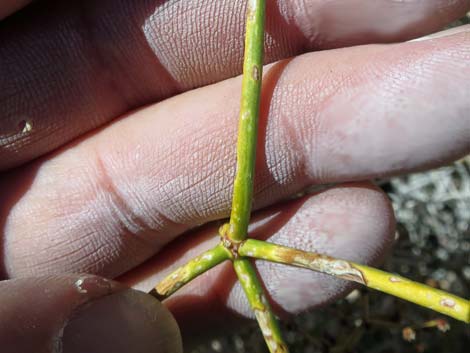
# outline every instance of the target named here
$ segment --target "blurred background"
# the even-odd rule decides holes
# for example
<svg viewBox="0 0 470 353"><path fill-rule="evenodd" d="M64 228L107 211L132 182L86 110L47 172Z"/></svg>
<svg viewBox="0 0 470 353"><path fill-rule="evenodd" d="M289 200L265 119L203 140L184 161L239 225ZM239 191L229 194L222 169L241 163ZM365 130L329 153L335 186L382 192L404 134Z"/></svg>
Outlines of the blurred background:
<svg viewBox="0 0 470 353"><path fill-rule="evenodd" d="M470 155L452 165L426 173L421 173L379 182L392 200L398 222L396 246L382 267L389 272L395 272L415 280L453 293L466 298L470 297ZM292 353L417 353L462 353L470 351L470 326L390 296L362 288L352 292L348 297L324 308L300 315L287 322L282 323L284 335ZM234 335L219 338L193 351L192 353L264 353L268 352L257 324L253 321L253 325ZM450 26L456 26L470 23L470 14Z"/></svg>

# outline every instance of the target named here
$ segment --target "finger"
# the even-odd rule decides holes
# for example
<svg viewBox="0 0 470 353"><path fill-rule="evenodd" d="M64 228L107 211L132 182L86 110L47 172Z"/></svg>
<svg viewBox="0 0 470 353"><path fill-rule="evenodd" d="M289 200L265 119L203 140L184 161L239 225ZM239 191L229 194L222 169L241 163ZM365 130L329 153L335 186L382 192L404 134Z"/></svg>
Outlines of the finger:
<svg viewBox="0 0 470 353"><path fill-rule="evenodd" d="M138 1L108 0L104 1L40 1L23 13L0 23L0 100L2 108L0 115L0 170L13 167L46 153L136 107L163 99L181 92L240 74L243 46L243 24L245 1ZM268 15L266 50L266 63L314 49L322 49L363 43L396 41L414 37L437 30L450 21L463 15L470 7L469 0L450 1L446 0L410 1L371 0L337 1L272 0L268 4Z"/></svg>
<svg viewBox="0 0 470 353"><path fill-rule="evenodd" d="M376 263L390 247L393 240L394 230L394 221L393 212L385 194L369 184L350 184L337 187L260 212L255 217L250 227L250 236L267 239L272 242L362 263ZM236 323L235 316L254 317L229 262L208 272L186 286L165 302L179 322L185 341L190 342L192 337L207 337L207 332L216 332ZM266 262L257 261L257 269L270 296L278 312L297 313L324 304L345 294L352 287L347 282L309 271ZM187 236L171 245L168 251L159 254L143 266L120 279L126 283L147 292L173 269L213 246L219 241L216 226L212 226ZM209 326L199 324L196 318L202 314Z"/></svg>
<svg viewBox="0 0 470 353"><path fill-rule="evenodd" d="M0 21L17 11L23 7L27 4L31 2L31 0L3 0L0 4Z"/></svg>
<svg viewBox="0 0 470 353"><path fill-rule="evenodd" d="M143 261L184 231L206 222L229 216L235 161L235 149L240 79L233 79L176 97L122 119L106 129L29 168L5 175L0 182L0 189L5 190L0 203L0 218L4 222L5 274L12 277L60 271L83 271L115 277ZM371 46L311 54L272 66L265 76L254 199L255 208L265 207L289 196L312 184L369 179L374 177L409 172L450 162L470 151L470 126L469 121L470 83L466 78L470 72L470 33L467 26L464 32L437 39L391 46Z"/></svg>
<svg viewBox="0 0 470 353"><path fill-rule="evenodd" d="M61 352L65 353L82 352L98 353L117 352L167 352L171 353L182 352L178 327L168 310L154 299L144 293L124 288L116 283L98 277L88 276L69 275L64 276L32 278L0 282L0 338L3 353L48 353Z"/></svg>

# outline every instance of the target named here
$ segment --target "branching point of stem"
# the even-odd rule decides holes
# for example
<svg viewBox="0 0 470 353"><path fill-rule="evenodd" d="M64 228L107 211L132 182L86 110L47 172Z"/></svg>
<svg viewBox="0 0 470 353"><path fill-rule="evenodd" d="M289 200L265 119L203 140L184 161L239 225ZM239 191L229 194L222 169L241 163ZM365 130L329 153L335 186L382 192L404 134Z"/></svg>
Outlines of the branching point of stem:
<svg viewBox="0 0 470 353"><path fill-rule="evenodd" d="M248 0L242 90L237 147L237 164L230 221L219 229L221 242L214 248L195 258L173 272L157 285L151 293L162 301L186 284L213 267L228 259L232 260L238 277L254 312L271 353L287 353L288 349L282 339L278 323L265 296L263 287L252 264L246 257L251 257L306 268L362 284L429 308L468 323L470 322L470 301L409 280L400 276L394 275L365 266L319 254L307 252L252 239L246 239L251 212L255 163L263 62L265 10L265 0Z"/></svg>
<svg viewBox="0 0 470 353"><path fill-rule="evenodd" d="M238 258L239 256L239 248L243 241L240 241L232 239L230 235L230 223L226 223L219 228L220 244L228 251L230 258L230 259L234 260Z"/></svg>

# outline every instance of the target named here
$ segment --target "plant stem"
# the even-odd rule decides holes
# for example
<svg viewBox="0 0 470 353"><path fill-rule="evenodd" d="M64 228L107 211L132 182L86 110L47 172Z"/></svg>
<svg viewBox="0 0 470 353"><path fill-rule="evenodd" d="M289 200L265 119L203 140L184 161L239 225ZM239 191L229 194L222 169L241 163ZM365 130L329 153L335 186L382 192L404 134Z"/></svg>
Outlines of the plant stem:
<svg viewBox="0 0 470 353"><path fill-rule="evenodd" d="M311 252L307 252L258 240L248 239L239 246L239 256L246 256L309 269L359 283L371 288L387 293L465 322L470 324L470 301L423 284L417 283L403 277L352 262L341 260Z"/></svg>
<svg viewBox="0 0 470 353"><path fill-rule="evenodd" d="M234 182L231 217L228 227L224 226L220 229L221 242L229 251L232 255L235 270L258 322L267 345L271 353L287 353L288 349L282 338L278 322L271 309L255 269L248 259L239 258L238 247L247 236L252 204L253 189L258 131L259 110L261 96L264 44L265 0L248 0L246 16L245 52L243 71L242 94L238 130L236 175Z"/></svg>
<svg viewBox="0 0 470 353"><path fill-rule="evenodd" d="M258 322L270 352L273 353L287 353L288 349L283 341L277 320L272 311L261 284L250 260L241 258L234 260L234 267L240 282Z"/></svg>
<svg viewBox="0 0 470 353"><path fill-rule="evenodd" d="M230 259L230 252L220 244L211 249L194 258L165 277L150 293L152 295L161 301L165 299L174 293L183 286L205 272L226 260Z"/></svg>
<svg viewBox="0 0 470 353"><path fill-rule="evenodd" d="M254 267L246 256L306 268L356 282L429 308L468 323L470 319L470 306L469 301L433 288L413 282L407 279L355 263L251 239L246 239L252 206L254 171L255 166L259 110L261 94L264 40L265 0L248 0L245 42L245 55L243 71L242 94L238 132L236 177L235 177L230 221L220 229L221 241L219 245L195 258L173 272L157 285L151 293L159 299L165 299L191 280L227 259L231 259L238 277L254 312L271 353L287 353L287 345L283 342L277 320L272 311Z"/></svg>
<svg viewBox="0 0 470 353"><path fill-rule="evenodd" d="M238 131L236 177L235 177L229 230L228 237L235 242L240 242L246 238L252 203L253 185L257 138L259 109L260 103L263 64L265 7L265 0L248 0L246 19L245 54L243 70L242 93Z"/></svg>

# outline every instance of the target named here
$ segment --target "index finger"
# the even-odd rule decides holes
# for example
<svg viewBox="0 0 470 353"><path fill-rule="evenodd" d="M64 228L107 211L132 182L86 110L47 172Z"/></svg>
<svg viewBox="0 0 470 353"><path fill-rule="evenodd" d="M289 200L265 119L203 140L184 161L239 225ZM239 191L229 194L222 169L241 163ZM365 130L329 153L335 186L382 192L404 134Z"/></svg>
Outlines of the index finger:
<svg viewBox="0 0 470 353"><path fill-rule="evenodd" d="M0 225L4 224L4 256L7 275L13 277L36 273L78 270L115 276L127 271L153 254L186 230L209 221L226 217L230 210L235 160L235 148L240 92L240 77L191 91L132 114L95 134L28 168L23 168L0 177L0 189L6 190L0 197ZM379 176L408 172L445 163L470 152L470 81L470 27L466 26L458 33L438 39L397 45L359 47L308 54L270 67L265 74L254 201L254 208L265 207L302 190L311 184L370 179Z"/></svg>
<svg viewBox="0 0 470 353"><path fill-rule="evenodd" d="M85 0L81 1L39 1L21 14L0 23L0 171L17 166L55 149L79 136L100 126L134 108L238 75L241 70L243 47L243 26L246 1L221 0L213 1L188 0L174 1ZM373 0L323 1L313 0L274 0L267 3L266 63L311 51L368 43L400 41L433 32L463 15L470 5L467 0L411 0L407 1Z"/></svg>

